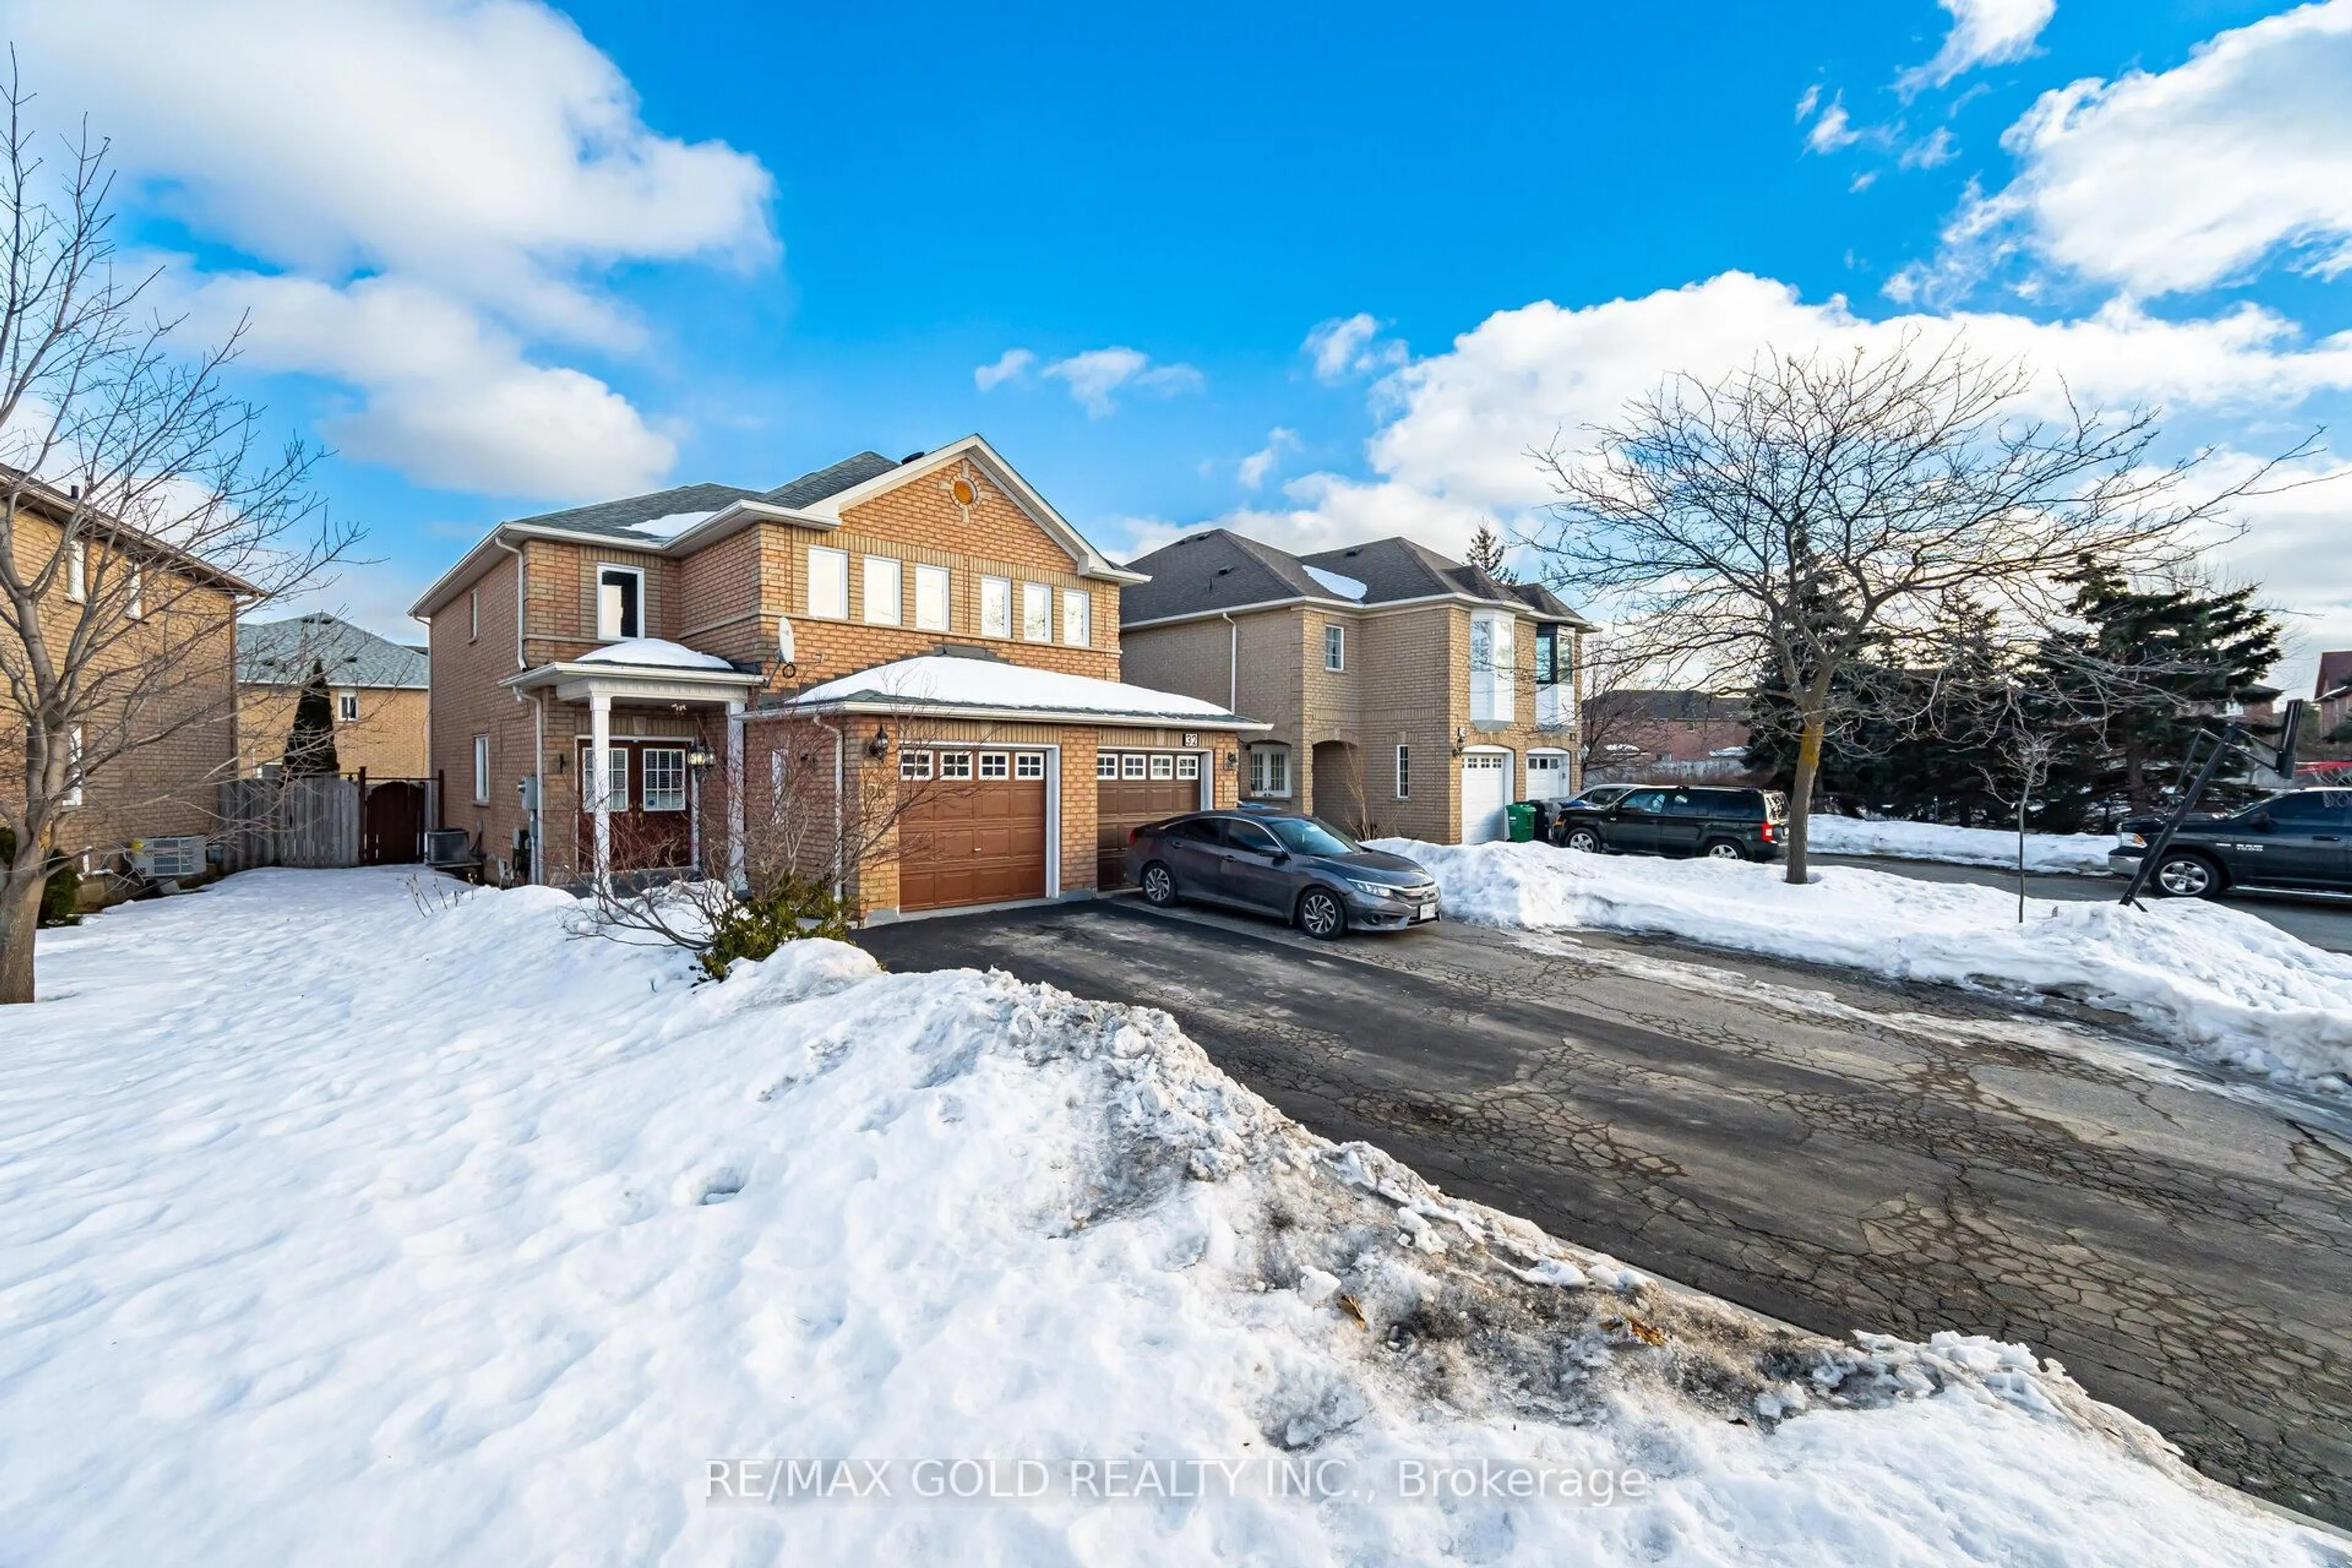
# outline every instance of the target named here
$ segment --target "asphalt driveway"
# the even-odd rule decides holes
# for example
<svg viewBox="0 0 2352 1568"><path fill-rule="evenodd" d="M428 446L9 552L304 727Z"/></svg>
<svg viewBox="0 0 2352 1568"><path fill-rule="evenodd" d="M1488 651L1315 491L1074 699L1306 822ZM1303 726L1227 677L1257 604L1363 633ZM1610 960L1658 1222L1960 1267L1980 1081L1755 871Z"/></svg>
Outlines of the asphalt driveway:
<svg viewBox="0 0 2352 1568"><path fill-rule="evenodd" d="M858 939L894 968L997 967L1087 996L1164 1007L1229 1071L1323 1135L1375 1142L1452 1192L1528 1216L1563 1237L1823 1333L1963 1330L2032 1343L2094 1392L2162 1429L2209 1475L2340 1524L2352 1524L2352 1120L2333 1106L2228 1083L2095 1028L2069 1028L1944 989L1882 986L1844 976L1621 939L1517 935L1451 925L1321 945L1271 924L1112 900L882 926Z"/></svg>

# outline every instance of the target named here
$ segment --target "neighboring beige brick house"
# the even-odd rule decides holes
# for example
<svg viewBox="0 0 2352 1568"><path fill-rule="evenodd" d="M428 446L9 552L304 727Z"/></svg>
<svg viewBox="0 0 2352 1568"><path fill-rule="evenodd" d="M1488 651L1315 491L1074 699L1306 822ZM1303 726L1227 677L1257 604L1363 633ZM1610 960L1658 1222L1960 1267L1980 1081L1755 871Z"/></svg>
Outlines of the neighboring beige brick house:
<svg viewBox="0 0 2352 1568"><path fill-rule="evenodd" d="M425 649L391 641L331 615L316 613L278 621L242 624L237 627L238 769L248 777L282 760L300 693L315 668L323 673L330 688L337 762L343 773L365 773L371 779L425 778L428 771L429 660Z"/></svg>
<svg viewBox="0 0 2352 1568"><path fill-rule="evenodd" d="M1577 790L1579 639L1589 623L1540 585L1507 584L1404 539L1387 539L1299 558L1224 530L1207 530L1129 563L1150 580L1127 594L1121 668L1128 680L1222 702L1270 722L1269 731L1248 742L1243 795L1286 803L1360 831L1464 843L1500 837L1506 803L1568 795Z"/></svg>
<svg viewBox="0 0 2352 1568"><path fill-rule="evenodd" d="M18 503L8 523L16 578L31 589L54 562L58 567L37 597L43 634L55 658L79 626L100 647L83 671L84 687L104 693L75 726L79 749L86 758L78 806L62 818L58 847L89 870L116 868L133 841L212 831L217 783L234 775L236 752L235 627L238 604L255 592L249 584L137 530L82 509L70 493L13 475ZM27 715L20 710L0 715L0 783L12 814L22 808ZM77 516L78 550L60 557L65 525ZM24 641L11 633L0 660L22 662Z"/></svg>
<svg viewBox="0 0 2352 1568"><path fill-rule="evenodd" d="M855 899L866 913L1092 891L1115 865L1128 826L1198 805L1231 804L1240 770L1236 737L1261 728L1215 704L1120 685L1121 592L1140 580L1101 555L979 437L896 462L869 451L767 491L703 483L498 524L413 606L430 627L432 771L443 778L441 823L472 835L494 876L574 883L598 871L697 864L717 872L734 825L705 819L687 766L705 755L747 802L788 765L780 734L814 721L835 735L840 798L951 777L953 809L927 814L920 835L898 834L856 872ZM581 787L600 757L610 783L603 793Z"/></svg>

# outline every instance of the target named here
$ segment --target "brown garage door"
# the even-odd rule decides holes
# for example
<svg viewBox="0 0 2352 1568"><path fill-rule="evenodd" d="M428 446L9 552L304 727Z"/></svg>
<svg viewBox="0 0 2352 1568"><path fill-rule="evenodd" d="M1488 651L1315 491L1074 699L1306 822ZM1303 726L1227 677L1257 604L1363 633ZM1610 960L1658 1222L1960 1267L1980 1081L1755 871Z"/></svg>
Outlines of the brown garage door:
<svg viewBox="0 0 2352 1568"><path fill-rule="evenodd" d="M1046 849L1045 752L937 749L908 752L900 760L902 814L898 821L899 908L911 910L1042 898L1045 891Z"/></svg>
<svg viewBox="0 0 2352 1568"><path fill-rule="evenodd" d="M1123 856L1129 832L1137 826L1199 807L1203 753L1105 750L1097 753L1097 888L1107 889L1123 885L1125 878Z"/></svg>

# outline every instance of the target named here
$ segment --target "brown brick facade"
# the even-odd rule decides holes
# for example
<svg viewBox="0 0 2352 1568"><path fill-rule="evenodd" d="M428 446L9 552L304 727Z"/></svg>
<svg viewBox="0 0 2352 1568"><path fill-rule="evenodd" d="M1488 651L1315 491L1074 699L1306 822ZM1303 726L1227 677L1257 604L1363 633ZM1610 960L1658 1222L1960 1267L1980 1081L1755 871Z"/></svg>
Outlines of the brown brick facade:
<svg viewBox="0 0 2352 1568"><path fill-rule="evenodd" d="M372 779L426 777L429 754L429 694L420 688L335 688L334 741L339 766L346 774L364 770ZM250 777L266 765L281 763L299 694L299 688L247 684L238 687L238 771ZM346 691L356 698L360 713L356 721L342 718L341 699Z"/></svg>

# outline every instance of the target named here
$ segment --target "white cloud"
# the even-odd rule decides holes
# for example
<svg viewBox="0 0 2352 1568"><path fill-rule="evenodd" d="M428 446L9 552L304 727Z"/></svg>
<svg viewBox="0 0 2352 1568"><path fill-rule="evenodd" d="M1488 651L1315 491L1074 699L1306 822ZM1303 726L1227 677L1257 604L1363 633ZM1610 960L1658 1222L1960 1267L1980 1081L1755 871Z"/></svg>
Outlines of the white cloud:
<svg viewBox="0 0 2352 1568"><path fill-rule="evenodd" d="M1969 203L1947 231L1941 274L1964 283L2023 245L2061 268L2145 295L2196 289L2245 276L2284 247L2308 270L2332 277L2352 263L2352 0L2326 0L2217 35L2172 71L2082 80L2046 94L2003 138L2021 169L2006 190Z"/></svg>
<svg viewBox="0 0 2352 1568"><path fill-rule="evenodd" d="M290 0L85 0L72 7L5 0L0 12L49 113L86 111L144 194L205 239L235 247L291 287L268 291L245 277L225 281L260 309L294 309L300 319L276 326L257 318L278 367L343 379L362 395L332 438L434 484L479 475L547 496L587 493L594 484L559 480L568 463L638 481L657 476L669 450L618 394L583 373L533 364L525 351L552 342L625 352L641 344L643 327L600 287L599 272L616 264L701 259L755 266L777 252L764 212L771 181L755 160L719 142L689 143L649 130L625 78L560 14L531 0L360 0L328 7ZM316 325L337 311L365 324L396 310L433 325L414 345L343 344ZM457 419L441 410L470 405L486 418L460 457L437 450ZM397 376L370 380L364 365L397 358ZM349 296L341 307L320 300L317 289Z"/></svg>
<svg viewBox="0 0 2352 1568"><path fill-rule="evenodd" d="M1841 101L1833 101L1815 121L1806 136L1807 148L1813 153L1826 154L1841 150L1861 139L1860 134L1851 128L1849 113Z"/></svg>
<svg viewBox="0 0 2352 1568"><path fill-rule="evenodd" d="M1000 384L1018 378L1034 363L1037 355L1024 348L1013 348L1004 352L994 363L974 368L973 379L978 391L986 392Z"/></svg>
<svg viewBox="0 0 2352 1568"><path fill-rule="evenodd" d="M1930 87L1941 87L1976 66L2013 62L2026 57L2055 13L2055 0L1937 0L1937 4L1953 17L1952 26L1937 55L1926 64L1902 73L1896 85L1906 96Z"/></svg>
<svg viewBox="0 0 2352 1568"><path fill-rule="evenodd" d="M1625 404L1676 370L1711 378L1748 363L1761 348L1886 346L1909 331L1931 342L1963 326L1979 353L2027 359L2043 374L2037 397L2053 408L2067 388L2089 404L2155 403L2175 409L2273 414L2316 392L2352 387L2352 332L2306 344L2290 321L2248 304L2204 321L2166 321L2120 301L2084 319L2048 324L2006 314L1906 315L1874 323L1856 317L1842 299L1810 304L1785 284L1737 272L1676 289L1570 310L1545 301L1492 315L1444 353L1411 363L1373 390L1384 420L1367 446L1370 479L1320 473L1297 478L1283 488L1288 509L1245 509L1221 521L1286 548L1323 548L1383 532L1401 532L1455 552L1482 521L1517 521L1551 498L1528 452L1558 440L1574 447L1622 416Z"/></svg>
<svg viewBox="0 0 2352 1568"><path fill-rule="evenodd" d="M1939 126L1928 136L1904 148L1899 158L1900 165L1905 169L1936 167L1948 162L1958 155L1958 146L1949 128Z"/></svg>
<svg viewBox="0 0 2352 1568"><path fill-rule="evenodd" d="M1354 376L1378 373L1402 363L1408 357L1407 346L1401 342L1378 340L1380 322L1370 314L1360 312L1349 317L1328 320L1312 328L1302 344L1302 351L1311 357L1318 380L1335 384Z"/></svg>
<svg viewBox="0 0 2352 1568"><path fill-rule="evenodd" d="M1142 351L1117 345L1086 352L1042 364L1034 373L1040 377L1060 380L1090 417L1101 418L1116 411L1116 394L1129 390L1146 391L1163 395L1201 389L1205 381L1199 371L1187 363L1156 363ZM1038 359L1032 351L1017 348L1006 352L996 363L975 370L975 384L984 392L1003 384L1024 379Z"/></svg>
<svg viewBox="0 0 2352 1568"><path fill-rule="evenodd" d="M1301 444L1297 431L1278 426L1270 431L1265 447L1241 460L1237 467L1237 476L1245 489L1255 489L1259 488L1286 453L1298 449Z"/></svg>

